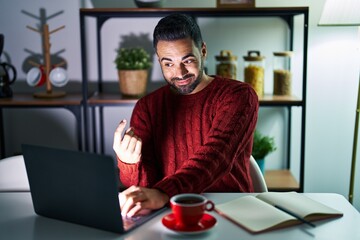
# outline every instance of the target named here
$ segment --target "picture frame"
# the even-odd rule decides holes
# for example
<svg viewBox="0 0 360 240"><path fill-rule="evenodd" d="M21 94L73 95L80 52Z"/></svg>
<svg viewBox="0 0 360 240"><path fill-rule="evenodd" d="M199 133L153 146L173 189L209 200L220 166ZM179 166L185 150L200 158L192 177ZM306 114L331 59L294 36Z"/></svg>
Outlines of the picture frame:
<svg viewBox="0 0 360 240"><path fill-rule="evenodd" d="M254 8L255 6L255 0L217 0L217 8Z"/></svg>

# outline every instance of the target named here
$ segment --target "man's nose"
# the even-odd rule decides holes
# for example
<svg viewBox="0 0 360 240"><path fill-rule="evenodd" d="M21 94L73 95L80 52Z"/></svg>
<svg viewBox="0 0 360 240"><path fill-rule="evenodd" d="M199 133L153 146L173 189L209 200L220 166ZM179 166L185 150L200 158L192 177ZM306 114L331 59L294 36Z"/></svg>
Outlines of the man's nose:
<svg viewBox="0 0 360 240"><path fill-rule="evenodd" d="M176 77L182 78L186 73L187 75L188 71L186 67L182 62L177 69L176 75L178 76Z"/></svg>

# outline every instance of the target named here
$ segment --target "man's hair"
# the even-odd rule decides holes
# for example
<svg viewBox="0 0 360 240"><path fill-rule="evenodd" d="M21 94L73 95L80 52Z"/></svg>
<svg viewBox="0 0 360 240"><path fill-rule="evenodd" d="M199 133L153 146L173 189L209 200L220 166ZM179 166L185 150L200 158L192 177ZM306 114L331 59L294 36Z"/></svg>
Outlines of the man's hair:
<svg viewBox="0 0 360 240"><path fill-rule="evenodd" d="M165 17L160 20L154 30L153 37L153 46L156 50L157 46L157 43L162 40L165 41L173 41L188 38L192 39L194 42L196 47L200 49L203 42L200 29L194 18L188 15L175 13L177 14L172 14Z"/></svg>

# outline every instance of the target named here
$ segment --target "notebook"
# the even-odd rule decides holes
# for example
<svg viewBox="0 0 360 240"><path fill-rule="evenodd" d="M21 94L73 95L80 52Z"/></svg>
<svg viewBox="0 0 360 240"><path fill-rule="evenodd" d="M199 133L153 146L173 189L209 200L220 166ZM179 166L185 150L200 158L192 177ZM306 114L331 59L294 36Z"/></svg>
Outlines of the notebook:
<svg viewBox="0 0 360 240"><path fill-rule="evenodd" d="M22 147L24 158L34 209L37 214L46 217L70 222L117 233L124 233L142 224L161 212L163 209L157 210L145 216L132 218L122 217L118 198L119 186L118 173L115 160L109 156L40 146L28 145L23 144Z"/></svg>
<svg viewBox="0 0 360 240"><path fill-rule="evenodd" d="M312 221L342 217L344 213L325 205L302 194L295 192L265 192L255 195L250 195L238 198L231 201L216 205L216 210L218 213L234 223L252 233L259 233L306 223L311 226L315 226Z"/></svg>

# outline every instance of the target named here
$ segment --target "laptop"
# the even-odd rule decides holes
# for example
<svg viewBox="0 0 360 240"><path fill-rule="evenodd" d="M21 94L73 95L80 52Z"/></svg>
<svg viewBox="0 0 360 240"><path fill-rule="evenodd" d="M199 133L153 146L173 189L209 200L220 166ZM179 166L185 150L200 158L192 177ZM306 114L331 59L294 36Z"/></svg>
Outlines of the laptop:
<svg viewBox="0 0 360 240"><path fill-rule="evenodd" d="M154 211L147 215L133 218L122 217L118 196L120 183L118 176L118 172L115 160L110 156L46 147L23 144L22 148L34 209L37 214L46 217L70 222L117 233L124 233L129 231L149 220L166 208Z"/></svg>

